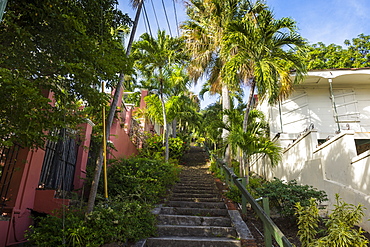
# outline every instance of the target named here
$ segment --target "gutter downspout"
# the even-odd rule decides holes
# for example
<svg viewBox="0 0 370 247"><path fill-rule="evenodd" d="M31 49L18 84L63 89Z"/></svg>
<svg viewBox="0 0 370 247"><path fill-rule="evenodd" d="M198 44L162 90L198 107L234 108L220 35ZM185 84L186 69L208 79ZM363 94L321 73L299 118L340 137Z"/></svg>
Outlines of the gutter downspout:
<svg viewBox="0 0 370 247"><path fill-rule="evenodd" d="M279 109L280 124L280 132L283 133L283 128L282 113L281 106L281 102L279 99L278 103Z"/></svg>
<svg viewBox="0 0 370 247"><path fill-rule="evenodd" d="M335 99L333 92L332 82L332 78L328 78L329 86L331 101L332 101L332 105L334 112L334 116L337 123L337 128L338 128L337 132L340 133L341 131L340 132L340 127L339 123L338 114L336 106Z"/></svg>

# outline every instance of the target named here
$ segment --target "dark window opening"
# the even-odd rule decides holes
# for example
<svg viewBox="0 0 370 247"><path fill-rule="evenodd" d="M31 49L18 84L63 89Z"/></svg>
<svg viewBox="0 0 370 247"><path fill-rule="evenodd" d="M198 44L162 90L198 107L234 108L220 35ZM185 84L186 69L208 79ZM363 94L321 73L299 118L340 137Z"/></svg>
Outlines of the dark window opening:
<svg viewBox="0 0 370 247"><path fill-rule="evenodd" d="M73 191L73 184L75 169L76 162L77 158L78 144L75 137L65 129L62 130L55 132L54 135L58 135L59 137L58 141L48 141L47 145L41 174L39 184L39 188L48 189L52 189L64 191Z"/></svg>
<svg viewBox="0 0 370 247"><path fill-rule="evenodd" d="M370 150L370 140L368 139L356 139L355 142L357 154L358 155L368 150Z"/></svg>

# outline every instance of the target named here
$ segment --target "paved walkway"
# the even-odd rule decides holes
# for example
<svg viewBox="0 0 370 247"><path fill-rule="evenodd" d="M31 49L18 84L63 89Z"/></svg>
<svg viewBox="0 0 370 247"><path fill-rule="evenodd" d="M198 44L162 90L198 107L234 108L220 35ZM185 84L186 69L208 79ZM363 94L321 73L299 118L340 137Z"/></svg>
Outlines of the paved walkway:
<svg viewBox="0 0 370 247"><path fill-rule="evenodd" d="M241 218L238 210L228 210L222 200L221 193L217 188L213 177L209 171L208 154L200 147L191 147L190 151L183 157L183 168L180 174L180 180L173 188L168 202L158 209L158 214L157 237L147 239L146 246L177 247L207 247L227 247L256 246L253 238L248 228Z"/></svg>

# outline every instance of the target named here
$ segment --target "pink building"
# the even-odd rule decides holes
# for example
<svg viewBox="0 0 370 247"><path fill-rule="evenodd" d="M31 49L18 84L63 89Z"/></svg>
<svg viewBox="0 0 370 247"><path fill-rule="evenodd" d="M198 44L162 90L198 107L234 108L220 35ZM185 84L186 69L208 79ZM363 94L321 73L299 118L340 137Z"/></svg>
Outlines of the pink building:
<svg viewBox="0 0 370 247"><path fill-rule="evenodd" d="M48 142L44 149L31 150L17 146L10 148L0 148L0 247L18 244L25 242L24 233L33 222L30 216L34 214L51 213L53 210L69 204L69 200L64 198L64 193L75 192L82 193L86 176L86 168L89 156L89 150L93 123L88 121L81 126L81 132L76 140L76 135L69 135L68 131L63 130L53 133L63 136L62 140L55 142ZM109 140L115 148L110 150L109 158L129 157L138 153L137 147L141 144L136 132L146 130L145 121L138 123L133 120L132 115L134 108L130 106L120 105L121 110L113 123ZM142 93L142 99L149 93L145 89ZM145 102L142 100L140 107L145 107ZM134 125L136 126L133 132Z"/></svg>

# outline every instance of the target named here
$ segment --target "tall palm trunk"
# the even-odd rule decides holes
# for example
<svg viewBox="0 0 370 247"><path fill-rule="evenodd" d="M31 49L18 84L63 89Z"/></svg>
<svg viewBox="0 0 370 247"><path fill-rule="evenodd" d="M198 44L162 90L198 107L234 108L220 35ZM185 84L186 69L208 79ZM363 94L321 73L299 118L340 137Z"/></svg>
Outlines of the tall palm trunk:
<svg viewBox="0 0 370 247"><path fill-rule="evenodd" d="M222 85L222 107L223 111L228 110L230 110L231 106L230 101L229 91L227 85ZM230 145L227 145L226 148L224 158L224 162L229 165L231 164L231 149ZM222 136L223 143L227 143L227 139L229 135L229 131L228 130L224 128L222 131ZM226 125L230 124L229 123L229 118L227 114L224 114L223 117L223 123Z"/></svg>
<svg viewBox="0 0 370 247"><path fill-rule="evenodd" d="M103 161L103 143L99 149L98 157L96 163L96 165L89 195L87 206L87 213L92 212L94 206L98 188L99 181L101 173ZM110 107L110 109L106 124L106 135L109 139L111 128L116 110L118 101L121 94L121 90L124 80L124 73L120 73L119 77L119 81L116 88ZM141 11L143 2L143 0L139 0L139 2L134 22L126 52L126 56L130 55L132 44L136 31Z"/></svg>
<svg viewBox="0 0 370 247"><path fill-rule="evenodd" d="M161 75L160 82L160 98L162 106L163 121L164 125L164 130L163 137L165 148L165 161L167 162L169 159L169 154L168 131L167 119L165 105L163 94L163 79Z"/></svg>
<svg viewBox="0 0 370 247"><path fill-rule="evenodd" d="M173 138L176 138L177 136L177 119L175 118L172 122L172 132Z"/></svg>
<svg viewBox="0 0 370 247"><path fill-rule="evenodd" d="M255 88L256 84L255 79L254 77L252 80L250 91L250 92L246 108L243 123L243 131L245 132L247 131L247 127L249 115L249 111L250 112L253 99Z"/></svg>
<svg viewBox="0 0 370 247"><path fill-rule="evenodd" d="M251 82L250 92L246 108L244 115L243 124L243 132L247 132L249 113L251 109L255 88L256 85L255 78L252 78L252 84ZM244 150L241 153L242 158L241 156L240 162L241 160L240 167L242 167L245 169L242 169L244 174L240 174L240 176L244 176L246 179L246 184L250 183L249 182L249 172L250 168L249 165L249 161L247 160L247 156Z"/></svg>

